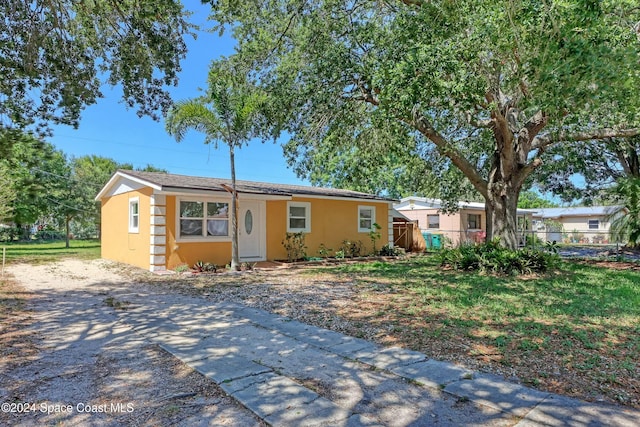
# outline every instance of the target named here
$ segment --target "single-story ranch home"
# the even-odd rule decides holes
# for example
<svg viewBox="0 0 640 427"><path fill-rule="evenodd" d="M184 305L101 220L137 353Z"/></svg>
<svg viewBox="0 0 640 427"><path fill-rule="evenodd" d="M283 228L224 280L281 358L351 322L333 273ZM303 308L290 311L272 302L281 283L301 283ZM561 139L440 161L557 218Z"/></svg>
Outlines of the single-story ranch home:
<svg viewBox="0 0 640 427"><path fill-rule="evenodd" d="M101 202L102 257L155 271L169 270L184 264L191 266L199 260L225 266L231 259L231 228L229 211L231 204L231 182L227 179L187 176L162 173L118 170L95 198ZM385 244L393 245L393 204L395 200L355 191L303 186L243 181L237 181L238 203L239 252L241 261L250 262L287 259L287 252L282 243L287 233L304 232L308 255L316 255L321 245L337 251L345 240L362 243L364 255L372 251L370 232L379 224L378 249Z"/></svg>
<svg viewBox="0 0 640 427"><path fill-rule="evenodd" d="M420 229L425 236L440 236L445 240L448 245L456 246L463 242L484 242L486 235L486 216L484 203L474 202L458 202L458 212L447 214L441 212L443 205L442 200L413 196L403 198L394 208L408 218L417 222ZM531 231L532 210L517 209L518 228L521 233L522 244L524 244L525 234ZM445 242L436 244L432 242L432 246L438 247ZM428 241L427 247L431 246Z"/></svg>
<svg viewBox="0 0 640 427"><path fill-rule="evenodd" d="M590 207L577 207L543 208L535 209L533 213L533 228L537 231L538 237L546 241L553 241L567 243L599 243L604 244L613 242L610 235L611 220L628 212L623 206L592 206Z"/></svg>

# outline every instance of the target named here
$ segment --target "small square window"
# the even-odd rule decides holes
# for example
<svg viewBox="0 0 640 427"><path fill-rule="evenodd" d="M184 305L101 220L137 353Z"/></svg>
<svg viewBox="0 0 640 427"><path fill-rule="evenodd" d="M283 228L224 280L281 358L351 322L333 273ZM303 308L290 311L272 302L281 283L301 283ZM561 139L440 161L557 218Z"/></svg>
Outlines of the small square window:
<svg viewBox="0 0 640 427"><path fill-rule="evenodd" d="M468 214L467 217L467 229L479 229L481 228L480 223L480 215L478 214Z"/></svg>
<svg viewBox="0 0 640 427"><path fill-rule="evenodd" d="M311 230L311 220L310 216L311 212L311 205L307 202L288 202L287 207L287 232L302 232L309 233Z"/></svg>
<svg viewBox="0 0 640 427"><path fill-rule="evenodd" d="M588 228L591 229L599 229L599 220L588 220Z"/></svg>
<svg viewBox="0 0 640 427"><path fill-rule="evenodd" d="M439 214L435 214L431 215L427 215L427 228L430 229L439 229L440 225L439 224Z"/></svg>
<svg viewBox="0 0 640 427"><path fill-rule="evenodd" d="M129 199L129 233L139 233L139 198L135 198Z"/></svg>
<svg viewBox="0 0 640 427"><path fill-rule="evenodd" d="M369 206L358 206L358 232L369 232L373 230L375 221L375 207Z"/></svg>

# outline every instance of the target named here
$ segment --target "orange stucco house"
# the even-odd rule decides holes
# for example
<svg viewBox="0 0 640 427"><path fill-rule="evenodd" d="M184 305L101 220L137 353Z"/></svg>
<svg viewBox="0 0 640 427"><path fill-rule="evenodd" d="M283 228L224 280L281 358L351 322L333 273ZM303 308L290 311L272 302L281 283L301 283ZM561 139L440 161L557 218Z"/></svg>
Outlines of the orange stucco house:
<svg viewBox="0 0 640 427"><path fill-rule="evenodd" d="M102 257L155 271L172 269L181 264L192 265L199 260L225 266L231 259L231 228L229 210L231 205L230 180L138 171L118 170L95 198L101 202L102 231ZM393 200L369 194L347 190L243 181L237 181L239 244L240 259L247 262L286 259L287 253L282 242L288 232L304 232L308 255L315 255L321 244L337 250L344 240L361 241L365 254L372 250L369 233L375 222L381 227L378 247L393 243Z"/></svg>

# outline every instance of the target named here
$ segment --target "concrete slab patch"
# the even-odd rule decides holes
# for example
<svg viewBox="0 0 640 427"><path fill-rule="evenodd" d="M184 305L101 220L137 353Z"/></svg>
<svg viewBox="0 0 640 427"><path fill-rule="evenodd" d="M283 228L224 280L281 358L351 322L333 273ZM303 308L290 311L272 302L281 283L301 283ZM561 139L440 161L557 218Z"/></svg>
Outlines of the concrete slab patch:
<svg viewBox="0 0 640 427"><path fill-rule="evenodd" d="M320 425L336 425L342 420L346 420L350 415L347 411L288 378L281 376L276 376L238 391L232 394L234 398L238 399L241 403L270 424L279 426Z"/></svg>
<svg viewBox="0 0 640 427"><path fill-rule="evenodd" d="M441 388L447 384L467 378L472 378L472 371L463 368L449 363L433 360L427 360L427 361L401 366L394 367L389 370L393 373L408 379L413 380L423 385L434 388Z"/></svg>
<svg viewBox="0 0 640 427"><path fill-rule="evenodd" d="M362 352L367 351L372 352L376 351L380 349L380 347L368 341L356 338L352 338L339 344L328 347L328 350L342 356L355 360L357 352Z"/></svg>
<svg viewBox="0 0 640 427"><path fill-rule="evenodd" d="M354 354L356 359L361 362L366 363L381 369L390 370L397 367L408 365L424 361L426 360L426 356L422 353L397 347L389 347L391 348L377 349L373 351L367 350L358 351Z"/></svg>
<svg viewBox="0 0 640 427"><path fill-rule="evenodd" d="M509 383L497 376L486 374L478 374L474 379L459 381L447 385L444 389L447 392L458 396L465 397L475 402L521 417L525 416L532 409L543 401L549 394L515 384Z"/></svg>
<svg viewBox="0 0 640 427"><path fill-rule="evenodd" d="M262 373L243 377L231 380L224 381L218 385L227 393L231 395L241 390L243 390L256 384L266 382L275 378L279 377L279 375L271 371L270 372Z"/></svg>
<svg viewBox="0 0 640 427"><path fill-rule="evenodd" d="M621 410L621 408L595 404L556 395L551 395L529 413L515 427L564 426L592 426L603 425L619 427L634 427L640 425L640 411L631 409Z"/></svg>
<svg viewBox="0 0 640 427"><path fill-rule="evenodd" d="M270 368L261 365L237 355L230 355L215 359L212 358L197 360L186 363L191 367L219 384L225 381L233 380L239 378L270 372Z"/></svg>

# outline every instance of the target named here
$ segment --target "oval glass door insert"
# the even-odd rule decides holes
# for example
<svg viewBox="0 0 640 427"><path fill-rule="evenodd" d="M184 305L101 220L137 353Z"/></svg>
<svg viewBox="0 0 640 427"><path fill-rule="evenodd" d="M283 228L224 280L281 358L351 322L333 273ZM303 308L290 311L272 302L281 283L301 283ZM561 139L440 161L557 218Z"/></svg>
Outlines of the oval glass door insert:
<svg viewBox="0 0 640 427"><path fill-rule="evenodd" d="M245 214L244 223L245 227L245 231L247 235L250 235L252 231L253 225L253 216L251 210L247 210Z"/></svg>

